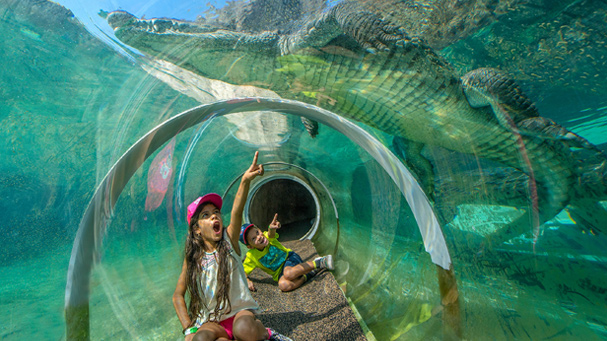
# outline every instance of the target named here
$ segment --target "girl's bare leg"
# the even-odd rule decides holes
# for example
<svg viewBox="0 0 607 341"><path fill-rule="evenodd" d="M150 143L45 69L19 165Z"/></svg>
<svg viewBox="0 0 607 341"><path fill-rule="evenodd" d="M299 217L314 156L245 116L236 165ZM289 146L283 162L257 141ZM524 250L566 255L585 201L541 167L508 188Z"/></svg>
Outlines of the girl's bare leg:
<svg viewBox="0 0 607 341"><path fill-rule="evenodd" d="M207 322L202 325L195 334L192 340L195 341L206 341L225 340L229 340L228 334L222 326L217 323L213 322Z"/></svg>
<svg viewBox="0 0 607 341"><path fill-rule="evenodd" d="M247 341L253 341L264 340L268 339L268 333L266 329L263 325L261 321L257 319L253 312L248 310L244 310L237 313L234 320L233 329L233 333L234 337L238 340Z"/></svg>

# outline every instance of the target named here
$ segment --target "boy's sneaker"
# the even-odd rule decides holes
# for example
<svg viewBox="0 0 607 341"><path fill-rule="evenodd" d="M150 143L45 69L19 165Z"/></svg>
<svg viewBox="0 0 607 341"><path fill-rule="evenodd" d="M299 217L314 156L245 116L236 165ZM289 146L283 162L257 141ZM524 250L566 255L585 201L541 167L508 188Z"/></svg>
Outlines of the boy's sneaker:
<svg viewBox="0 0 607 341"><path fill-rule="evenodd" d="M314 260L317 269L321 269L325 268L329 270L334 270L333 258L332 255L328 255L323 257L319 257Z"/></svg>
<svg viewBox="0 0 607 341"><path fill-rule="evenodd" d="M269 333L271 334L268 340L271 341L293 341L292 339L286 336L281 334L270 328L267 328Z"/></svg>

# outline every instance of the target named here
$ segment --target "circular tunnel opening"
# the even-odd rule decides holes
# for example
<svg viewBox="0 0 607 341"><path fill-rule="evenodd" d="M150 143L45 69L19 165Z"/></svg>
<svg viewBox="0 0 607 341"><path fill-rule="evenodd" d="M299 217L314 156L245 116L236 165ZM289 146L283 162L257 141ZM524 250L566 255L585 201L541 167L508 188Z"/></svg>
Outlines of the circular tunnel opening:
<svg viewBox="0 0 607 341"><path fill-rule="evenodd" d="M317 229L320 216L320 208L316 194L308 185L299 178L289 175L276 175L267 178L253 186L250 198L245 208L245 215L249 221L265 231L277 212L281 227L278 231L281 241L308 239L312 238Z"/></svg>

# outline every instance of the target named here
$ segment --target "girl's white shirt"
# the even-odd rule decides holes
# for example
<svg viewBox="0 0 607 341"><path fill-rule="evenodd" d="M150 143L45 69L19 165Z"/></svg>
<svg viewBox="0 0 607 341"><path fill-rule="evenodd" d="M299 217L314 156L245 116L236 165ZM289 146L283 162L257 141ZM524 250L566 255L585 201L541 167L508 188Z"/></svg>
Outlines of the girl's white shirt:
<svg viewBox="0 0 607 341"><path fill-rule="evenodd" d="M227 314L223 314L218 322L228 319L244 309L258 309L259 307L257 303L253 298L248 288L246 277L240 256L235 251L228 235L224 229L223 238L228 242L229 250L228 256L231 282L229 295L231 304L231 311ZM218 265L216 256L217 251L210 253L205 253L201 262L202 272L200 282L200 288L203 293L207 309L204 304L197 319L196 324L199 327L210 320L212 312L217 304L215 297L218 283L217 281Z"/></svg>

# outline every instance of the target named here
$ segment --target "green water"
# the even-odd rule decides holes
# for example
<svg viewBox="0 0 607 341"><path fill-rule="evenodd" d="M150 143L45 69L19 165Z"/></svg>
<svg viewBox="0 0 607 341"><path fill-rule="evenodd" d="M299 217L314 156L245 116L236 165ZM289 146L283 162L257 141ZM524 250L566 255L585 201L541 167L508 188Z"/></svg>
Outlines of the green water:
<svg viewBox="0 0 607 341"><path fill-rule="evenodd" d="M71 250L78 226L94 190L115 161L138 139L161 122L210 98L195 89L195 77L175 71L166 72L176 83L153 74L153 62L126 58L93 36L59 7L41 1L39 5L0 0L1 65L0 110L0 289L0 337L4 339L61 339L65 336L64 299ZM196 141L198 126L177 136L172 193L156 211L144 211L151 156L123 190L105 234L91 279L90 328L92 339L181 339L180 326L170 301L180 269L185 228L178 200L188 203L201 192L223 192L249 163L253 150L260 149L260 162L280 160L298 165L317 176L327 187L339 211L339 238L333 209L318 183L314 185L322 196L323 222L313 241L320 254L332 252L338 242L336 278L377 339L442 339L443 323L436 269L425 249L410 207L389 176L366 152L335 131L323 126L318 137L311 139L294 116L278 122L288 127L289 137L281 146L251 146L238 139L240 131L227 116L213 121ZM487 255L472 247L487 234L523 213L510 207L471 204L458 206L458 216L444 227L457 279L464 337L471 340L498 339L607 339L607 271L606 238L603 231L592 231L563 212L544 225L534 252L531 236L522 236L500 245L491 245ZM554 91L548 95L542 82L524 79L542 112L602 148L605 143L605 96L593 74L588 73L594 83L574 92L555 79L550 85ZM504 28L498 24L494 30L486 30L442 50L459 69L481 64L470 48L487 45L487 59L495 58L495 46L484 44ZM447 156L439 160L440 167L460 168ZM371 133L390 147L391 138L367 127ZM568 69L589 67L576 58ZM518 66L500 60L513 70ZM589 14L602 9L589 7Z"/></svg>

